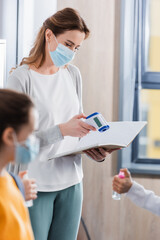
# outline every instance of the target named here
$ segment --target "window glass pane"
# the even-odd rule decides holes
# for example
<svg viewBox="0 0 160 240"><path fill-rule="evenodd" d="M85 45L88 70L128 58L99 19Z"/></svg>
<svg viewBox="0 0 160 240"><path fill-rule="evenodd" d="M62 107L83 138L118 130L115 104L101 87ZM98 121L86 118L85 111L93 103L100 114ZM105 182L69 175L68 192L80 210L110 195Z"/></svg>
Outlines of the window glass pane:
<svg viewBox="0 0 160 240"><path fill-rule="evenodd" d="M145 1L149 3L148 4L146 10L146 27L145 25L146 50L145 52L147 61L146 66L147 64L147 71L156 71L160 72L160 0L148 0L150 1Z"/></svg>
<svg viewBox="0 0 160 240"><path fill-rule="evenodd" d="M4 88L3 87L5 81L5 77L6 61L6 41L2 39L0 39L0 88Z"/></svg>
<svg viewBox="0 0 160 240"><path fill-rule="evenodd" d="M160 90L154 90L142 89L140 95L140 120L143 120L148 122L147 126L143 129L139 136L139 157L142 158L159 158L160 160Z"/></svg>

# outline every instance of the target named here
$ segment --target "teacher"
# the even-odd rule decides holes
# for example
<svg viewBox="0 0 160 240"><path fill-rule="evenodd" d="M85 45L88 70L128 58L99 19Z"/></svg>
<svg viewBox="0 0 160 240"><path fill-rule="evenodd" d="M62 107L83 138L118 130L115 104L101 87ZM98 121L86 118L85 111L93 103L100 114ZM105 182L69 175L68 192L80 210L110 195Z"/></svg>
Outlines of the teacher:
<svg viewBox="0 0 160 240"><path fill-rule="evenodd" d="M80 154L62 157L54 159L54 154L60 149L64 149L76 145L79 138L85 136L91 130L97 130L81 120L85 115L83 114L81 96L81 76L78 68L68 63L73 59L83 42L89 35L89 30L82 18L76 10L70 8L66 8L57 12L46 20L41 27L28 57L23 58L20 66L13 71L9 78L7 87L28 94L33 100L37 108L39 115L39 127L35 134L40 140L40 154L37 161L30 164L28 171L29 177L35 178L38 186L38 197L29 211L34 234L36 240L76 240L80 221L82 205L82 181L83 175ZM102 148L97 149L92 149L86 152L88 156L97 161L102 161L109 154ZM84 57L84 65L86 63Z"/></svg>

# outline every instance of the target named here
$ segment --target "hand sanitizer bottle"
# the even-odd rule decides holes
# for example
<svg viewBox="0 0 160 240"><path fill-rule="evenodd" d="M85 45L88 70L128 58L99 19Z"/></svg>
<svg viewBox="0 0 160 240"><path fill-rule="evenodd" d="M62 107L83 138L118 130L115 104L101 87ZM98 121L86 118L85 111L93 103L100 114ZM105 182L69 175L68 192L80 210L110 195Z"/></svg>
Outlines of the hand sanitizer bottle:
<svg viewBox="0 0 160 240"><path fill-rule="evenodd" d="M33 205L33 200L27 200L29 201L25 201L26 208L27 207L32 207ZM28 174L26 173L23 177L23 179L28 179Z"/></svg>
<svg viewBox="0 0 160 240"><path fill-rule="evenodd" d="M114 200L120 200L121 198L121 194L118 193L114 191L113 190L112 197ZM125 177L124 172L121 172L120 170L118 177L122 179L126 178Z"/></svg>

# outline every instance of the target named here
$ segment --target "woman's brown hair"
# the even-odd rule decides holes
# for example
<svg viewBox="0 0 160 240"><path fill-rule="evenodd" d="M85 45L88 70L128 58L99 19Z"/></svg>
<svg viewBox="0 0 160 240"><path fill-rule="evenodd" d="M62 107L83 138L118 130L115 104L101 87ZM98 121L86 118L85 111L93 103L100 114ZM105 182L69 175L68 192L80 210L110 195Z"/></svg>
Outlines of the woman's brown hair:
<svg viewBox="0 0 160 240"><path fill-rule="evenodd" d="M35 107L34 106L31 100L27 95L10 90L6 89L0 89L0 145L2 142L2 135L4 131L7 127L11 127L16 131L14 132L18 132L19 130L23 125L28 123L29 119L29 111L31 107Z"/></svg>
<svg viewBox="0 0 160 240"><path fill-rule="evenodd" d="M20 65L27 64L34 64L38 62L38 66L35 67L39 68L43 64L45 57L45 33L46 29L50 29L54 34L56 37L60 34L62 34L67 31L74 30L78 30L85 33L85 39L88 37L90 32L85 23L83 19L80 15L75 9L69 8L64 8L64 9L57 12L53 15L47 19L45 21L40 29L39 33L38 33L32 49L31 50L28 57L23 58L21 63L20 64Z"/></svg>

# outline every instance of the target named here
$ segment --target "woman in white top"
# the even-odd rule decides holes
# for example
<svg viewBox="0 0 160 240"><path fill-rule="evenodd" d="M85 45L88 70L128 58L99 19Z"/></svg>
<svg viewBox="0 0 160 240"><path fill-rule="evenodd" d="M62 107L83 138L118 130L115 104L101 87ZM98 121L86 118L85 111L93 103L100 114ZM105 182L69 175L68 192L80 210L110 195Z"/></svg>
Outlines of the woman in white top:
<svg viewBox="0 0 160 240"><path fill-rule="evenodd" d="M125 175L125 178L123 179L118 178L118 175L114 176L113 183L113 190L119 193L119 194L123 193L127 193L126 196L134 203L138 206L148 210L159 216L160 216L160 196L155 195L155 194L153 191L147 190L141 185L136 182L132 180L130 173L127 169L121 169L122 173L123 171Z"/></svg>
<svg viewBox="0 0 160 240"><path fill-rule="evenodd" d="M89 36L89 31L84 21L81 17L78 12L70 8L66 8L59 11L45 21L38 34L33 47L30 52L29 56L23 59L19 67L13 72L9 78L7 87L26 93L32 98L39 112L39 128L34 134L39 137L41 146L39 158L29 166L28 175L35 178L38 186L38 198L34 201L34 205L29 209L32 226L36 240L44 240L48 239L63 240L76 240L81 214L82 200L82 181L83 175L81 163L81 154L53 159L54 154L60 149L65 149L65 147L74 146L77 142L79 137L83 137L91 131L96 129L80 120L85 117L82 110L81 93L81 76L77 67L68 64L72 59L84 40ZM102 148L97 149L92 149L87 152L88 156L97 161L103 161L108 153ZM21 169L20 165L17 169Z"/></svg>

